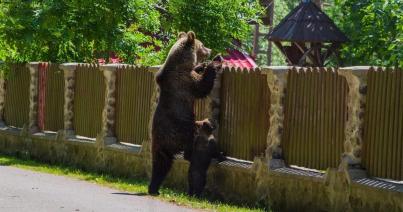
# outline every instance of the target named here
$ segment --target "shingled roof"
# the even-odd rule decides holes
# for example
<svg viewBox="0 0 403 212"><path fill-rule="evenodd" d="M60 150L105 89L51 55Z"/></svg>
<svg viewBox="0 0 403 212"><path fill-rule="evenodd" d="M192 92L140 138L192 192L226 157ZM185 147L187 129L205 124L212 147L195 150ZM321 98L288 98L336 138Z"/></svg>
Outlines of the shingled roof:
<svg viewBox="0 0 403 212"><path fill-rule="evenodd" d="M321 42L325 43L327 42L332 43L336 42L340 43L348 41L348 38L338 28L330 18L315 4L308 0L302 2L283 19L273 30L268 36L269 40L274 41L281 41L304 42Z"/></svg>

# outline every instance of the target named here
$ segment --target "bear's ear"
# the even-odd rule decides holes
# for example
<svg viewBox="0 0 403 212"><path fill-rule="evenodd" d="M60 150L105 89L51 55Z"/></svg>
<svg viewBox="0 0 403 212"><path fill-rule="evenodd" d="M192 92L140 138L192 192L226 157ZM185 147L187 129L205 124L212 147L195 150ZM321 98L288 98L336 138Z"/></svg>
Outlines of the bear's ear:
<svg viewBox="0 0 403 212"><path fill-rule="evenodd" d="M187 34L188 38L188 43L192 43L192 45L195 41L196 37L194 32L193 31L189 31Z"/></svg>
<svg viewBox="0 0 403 212"><path fill-rule="evenodd" d="M184 32L181 32L178 34L178 38L183 38L187 36L188 35Z"/></svg>

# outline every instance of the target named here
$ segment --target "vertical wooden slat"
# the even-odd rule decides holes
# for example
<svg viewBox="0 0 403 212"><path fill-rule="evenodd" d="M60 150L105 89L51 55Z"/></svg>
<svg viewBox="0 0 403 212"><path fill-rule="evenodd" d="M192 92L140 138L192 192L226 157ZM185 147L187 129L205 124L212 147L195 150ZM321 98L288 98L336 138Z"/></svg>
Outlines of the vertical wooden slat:
<svg viewBox="0 0 403 212"><path fill-rule="evenodd" d="M381 106L382 103L383 105L383 100L384 95L382 95L382 91L381 89L383 84L382 73L382 69L378 69L376 74L375 91L375 95L377 96L376 101L373 107L374 107L375 123L374 122L375 128L371 129L374 131L374 145L379 147L378 148L374 148L374 153L372 157L377 158L378 158L379 152L380 150L378 141L380 140L379 136L380 134L380 130L381 130L378 124L381 123L380 119L382 115L380 110ZM378 172L378 164L379 160L374 160L374 164L371 175L376 176Z"/></svg>
<svg viewBox="0 0 403 212"><path fill-rule="evenodd" d="M377 141L379 144L378 157L377 172L379 176L383 176L384 175L383 168L384 168L383 163L384 157L383 159L384 146L385 132L387 129L384 124L386 120L385 116L387 108L387 107L384 106L386 102L387 98L386 88L388 84L388 82L387 73L383 69L381 73L382 79L382 83L380 89L381 92L377 94L382 96L381 104L379 106L380 118L380 122L378 123L382 123L379 127L379 135Z"/></svg>
<svg viewBox="0 0 403 212"><path fill-rule="evenodd" d="M312 167L321 167L320 164L320 159L321 161L320 155L322 142L321 141L320 134L320 130L318 129L320 126L319 121L320 123L320 104L321 100L320 79L320 72L319 74L320 69L314 69L314 73L313 71L314 77L314 107L313 114L314 118L313 120L314 124L313 128L316 130L313 130L313 138L317 141L318 141L311 151L316 152L317 158L313 157L313 163Z"/></svg>
<svg viewBox="0 0 403 212"><path fill-rule="evenodd" d="M374 167L376 162L375 157L375 150L376 152L375 145L375 135L376 131L374 130L376 125L374 124L377 122L376 117L377 113L376 112L376 105L378 101L376 100L381 97L377 94L377 85L375 69L372 69L368 74L368 92L366 110L368 123L367 124L368 128L366 129L366 133L367 137L364 141L364 145L366 141L368 143L368 147L366 151L365 152L367 160L368 167L366 167L370 174L372 174L373 168Z"/></svg>
<svg viewBox="0 0 403 212"><path fill-rule="evenodd" d="M228 142L229 148L231 153L235 152L234 147L235 134L234 130L236 127L235 120L236 122L234 114L236 114L236 98L234 95L234 90L236 89L235 85L236 81L235 74L235 68L231 69L231 86L229 91L230 93L230 98L231 110L229 114L230 115L229 120L230 118L229 133L230 136Z"/></svg>
<svg viewBox="0 0 403 212"><path fill-rule="evenodd" d="M330 113L331 115L330 120L331 140L331 147L330 151L331 161L330 163L332 167L337 167L339 161L337 160L338 148L336 137L337 129L335 124L337 115L336 112L336 107L340 106L337 103L337 101L335 101L336 92L337 84L336 85L337 75L334 70L335 69L331 68L331 74L332 72L330 84L331 83L330 95L333 100L331 104L331 109Z"/></svg>
<svg viewBox="0 0 403 212"><path fill-rule="evenodd" d="M291 84L288 88L288 94L290 97L289 104L288 102L289 108L289 114L288 135L288 144L289 152L286 148L284 151L289 153L285 155L287 156L286 160L289 161L295 161L296 159L296 154L294 154L296 147L295 142L294 144L294 139L296 135L296 125L291 123L296 123L297 120L296 115L296 111L298 110L297 97L297 89L296 91L297 78L296 69L291 69L293 70L289 70L290 80Z"/></svg>
<svg viewBox="0 0 403 212"><path fill-rule="evenodd" d="M325 153L324 148L326 148L326 145L323 139L325 134L324 125L324 121L322 117L324 116L325 112L325 94L326 96L325 87L326 83L325 78L325 74L326 70L323 68L320 69L319 77L320 85L319 90L320 88L319 95L319 101L318 99L319 105L318 123L319 139L321 140L318 151L319 157L320 159L318 160L319 164L318 167L324 167L326 163L325 162Z"/></svg>
<svg viewBox="0 0 403 212"><path fill-rule="evenodd" d="M236 141L234 146L236 151L236 156L239 158L245 158L242 154L243 150L242 149L242 143L246 141L244 140L243 139L243 133L245 129L245 126L241 119L243 117L239 114L244 113L243 108L245 108L246 103L243 101L244 91L244 87L240 85L244 85L246 84L241 82L245 79L243 79L243 75L245 75L245 74L242 70L238 68L237 70L236 79L236 92L234 95L237 100L235 117L236 123L235 121L235 126L239 127L240 130L234 130L235 132L235 141Z"/></svg>
<svg viewBox="0 0 403 212"><path fill-rule="evenodd" d="M302 125L301 120L301 111L303 106L301 100L303 89L301 86L300 79L302 74L300 70L297 70L295 74L296 82L295 86L295 90L294 92L296 93L295 98L295 131L292 133L296 136L294 136L291 144L295 146L292 153L291 154L295 155L295 161L300 161L301 159L301 154L297 154L297 152L301 149L299 140L301 137L300 129Z"/></svg>
<svg viewBox="0 0 403 212"><path fill-rule="evenodd" d="M307 106L306 117L305 115L306 120L306 124L304 128L304 131L306 135L306 141L305 139L306 147L306 151L307 155L305 163L307 167L311 167L313 166L312 162L313 150L312 152L313 146L314 146L316 141L312 138L312 133L313 127L312 129L313 121L313 110L312 112L313 106L313 75L312 68L308 68L306 75L307 91L305 98L306 98L307 103L306 108Z"/></svg>
<svg viewBox="0 0 403 212"><path fill-rule="evenodd" d="M397 168L399 175L398 180L403 180L403 132L403 122L403 73L403 69L398 69L398 74L400 83L399 88L399 95L400 93L399 102L399 107L398 105L399 110L398 123L397 128L398 134L397 138L398 144L398 148L397 159L400 163L399 162Z"/></svg>
<svg viewBox="0 0 403 212"><path fill-rule="evenodd" d="M247 158L247 160L252 160L252 149L249 148L256 142L256 141L253 136L254 136L252 132L253 128L251 119L252 113L251 109L250 104L247 103L248 99L247 96L252 102L253 100L253 96L250 87L251 89L251 84L254 79L254 74L252 73L248 73L248 70L243 69L245 70L242 70L241 80L244 80L244 83L245 87L240 89L242 89L241 101L243 104L243 106L240 111L238 115L240 120L242 120L241 116L242 117L245 116L243 122L239 123L242 127L243 129L240 138L243 140L241 140L242 146L239 148L241 148L242 156L243 158ZM256 121L258 120L253 120Z"/></svg>
<svg viewBox="0 0 403 212"><path fill-rule="evenodd" d="M340 104L337 104L336 119L336 128L337 132L336 141L337 147L336 145L336 150L340 150L340 152L336 151L335 152L335 159L336 163L338 163L342 153L344 149L343 146L343 142L339 142L345 140L344 137L344 131L345 133L344 125L343 112L343 108L346 106L344 100L346 95L344 90L343 83L344 78L338 75L338 70L336 70L336 76L337 74L336 81L336 90L337 94L336 103L340 102Z"/></svg>
<svg viewBox="0 0 403 212"><path fill-rule="evenodd" d="M394 111L393 102L395 82L394 77L394 72L391 71L393 70L388 69L387 71L388 81L387 94L388 92L387 101L387 109L386 107L387 112L385 115L387 120L386 123L386 130L385 134L386 134L384 142L384 148L385 146L384 156L386 164L384 166L384 172L386 177L391 178L392 178L392 164L394 163L391 156L392 156L394 151L392 147L393 147L393 139L391 135L393 130L393 124L392 126ZM389 154L385 154L387 152L389 152Z"/></svg>
<svg viewBox="0 0 403 212"><path fill-rule="evenodd" d="M394 70L392 76L393 81L391 105L392 109L391 118L391 123L392 127L390 127L391 129L390 134L392 145L390 148L392 150L392 154L388 155L390 156L389 161L391 161L390 165L389 170L391 170L391 178L396 179L400 178L400 172L398 175L399 169L398 170L399 164L399 160L396 160L397 156L398 148L398 144L399 140L397 140L397 139L399 128L397 128L398 124L399 112L399 106L398 108L399 102L399 80L398 70Z"/></svg>

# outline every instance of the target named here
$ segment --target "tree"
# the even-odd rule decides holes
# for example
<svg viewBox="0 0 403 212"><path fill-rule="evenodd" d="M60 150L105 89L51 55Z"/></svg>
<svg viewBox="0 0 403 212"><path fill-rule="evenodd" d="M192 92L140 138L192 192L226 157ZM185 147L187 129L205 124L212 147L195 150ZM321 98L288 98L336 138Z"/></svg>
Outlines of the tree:
<svg viewBox="0 0 403 212"><path fill-rule="evenodd" d="M342 51L342 60L345 65L366 65L389 66L398 66L403 67L403 1L397 0L337 0L336 3L338 12L333 14L338 14L338 22L352 41L345 45Z"/></svg>
<svg viewBox="0 0 403 212"><path fill-rule="evenodd" d="M221 52L232 45L231 43L234 39L242 41L246 39L250 39L251 28L248 22L253 20L258 21L259 16L262 11L262 9L257 0L223 0L219 1L215 0L171 0L166 1L167 11L169 18L166 24L170 27L170 31L174 32L191 30L195 31L197 37L201 39L205 45L213 49L218 52Z"/></svg>
<svg viewBox="0 0 403 212"><path fill-rule="evenodd" d="M127 62L132 63L139 59L144 59L148 53L154 53L154 48L161 44L153 35L160 29L159 14L152 6L157 0L94 0L90 1L72 0L59 1L49 0L9 0L0 2L0 7L3 16L0 20L0 41L8 45L2 47L13 54L7 54L7 60L23 62L28 61L40 61L63 62L71 61L84 62L90 62L99 57L107 57L108 53L112 51L116 52ZM143 45L148 43L153 45Z"/></svg>

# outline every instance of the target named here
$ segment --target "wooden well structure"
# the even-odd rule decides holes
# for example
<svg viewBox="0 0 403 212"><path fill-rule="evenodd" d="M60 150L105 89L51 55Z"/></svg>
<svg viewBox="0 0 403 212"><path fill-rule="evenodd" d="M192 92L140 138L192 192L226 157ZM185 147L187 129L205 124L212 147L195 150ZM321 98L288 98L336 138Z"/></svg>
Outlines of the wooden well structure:
<svg viewBox="0 0 403 212"><path fill-rule="evenodd" d="M304 0L285 17L273 30L268 36L268 40L272 41L280 50L286 58L288 65L309 66L314 66L321 67L325 65L325 61L333 54L338 58L338 49L340 48L341 44L348 41L348 39L345 35L325 13L314 3L309 0Z"/></svg>

